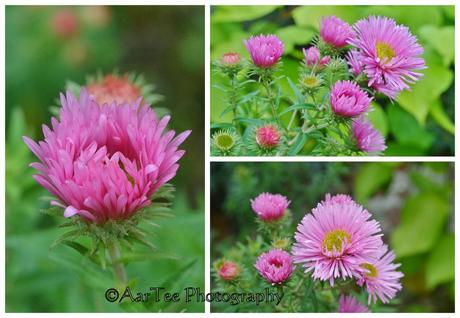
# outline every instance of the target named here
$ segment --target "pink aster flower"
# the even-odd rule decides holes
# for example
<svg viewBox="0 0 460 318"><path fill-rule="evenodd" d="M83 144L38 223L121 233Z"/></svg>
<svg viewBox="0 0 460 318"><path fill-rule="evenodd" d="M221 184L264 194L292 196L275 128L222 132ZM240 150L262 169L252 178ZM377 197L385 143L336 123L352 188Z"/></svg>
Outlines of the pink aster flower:
<svg viewBox="0 0 460 318"><path fill-rule="evenodd" d="M347 53L346 57L348 65L350 66L350 70L352 74L356 76L360 74L362 72L363 68L362 62L360 59L360 54L357 50L352 50Z"/></svg>
<svg viewBox="0 0 460 318"><path fill-rule="evenodd" d="M358 300L352 296L347 296L341 295L339 299L339 313L368 313L369 311L367 307L358 302Z"/></svg>
<svg viewBox="0 0 460 318"><path fill-rule="evenodd" d="M178 150L178 146L186 139L190 131L184 132L174 138L175 133L165 129L170 118L166 116L160 120L149 106L141 103L141 97L135 103L111 104L99 104L82 88L79 101L68 91L67 96L61 95L61 103L60 120L51 118L51 128L43 125L44 140L37 143L25 136L24 141L40 161L31 164L39 173L33 177L52 194L58 199L51 204L63 207L65 217L78 215L86 221L101 224L110 219L125 219L151 203L149 199L158 188L174 177L179 166L177 162L184 154L184 150Z"/></svg>
<svg viewBox="0 0 460 318"><path fill-rule="evenodd" d="M263 126L262 126L256 129L256 141L259 146L264 149L272 149L278 146L280 142L281 137L280 133L276 127L270 124L267 125Z"/></svg>
<svg viewBox="0 0 460 318"><path fill-rule="evenodd" d="M331 95L330 100L332 109L337 115L345 117L352 117L360 115L367 111L372 100L357 84L350 81L337 81L331 91Z"/></svg>
<svg viewBox="0 0 460 318"><path fill-rule="evenodd" d="M415 83L422 75L419 70L426 68L424 59L421 56L423 52L422 48L406 26L396 24L395 20L385 17L379 17L372 16L358 21L354 26L357 35L349 40L349 44L353 45L359 53L358 58L363 65L364 72L367 76L369 80L368 85L388 96L393 99L400 91L411 88L409 85Z"/></svg>
<svg viewBox="0 0 460 318"><path fill-rule="evenodd" d="M263 68L267 68L271 67L276 64L282 55L284 51L284 45L282 41L275 35L262 35L257 36L251 36L249 39L244 41L246 47L249 53L254 64L259 67Z"/></svg>
<svg viewBox="0 0 460 318"><path fill-rule="evenodd" d="M321 66L323 66L327 65L330 60L330 56L325 56L321 58L320 57L320 52L317 47L313 46L307 49L305 47L303 50L306 65L311 66L318 64Z"/></svg>
<svg viewBox="0 0 460 318"><path fill-rule="evenodd" d="M218 273L219 277L226 281L231 281L238 277L240 272L240 267L236 263L229 261L224 261L224 262L220 268L219 267Z"/></svg>
<svg viewBox="0 0 460 318"><path fill-rule="evenodd" d="M251 200L251 206L253 210L262 220L267 221L272 221L280 219L285 213L290 203L290 202L286 197L279 194L262 193L255 198L256 199Z"/></svg>
<svg viewBox="0 0 460 318"><path fill-rule="evenodd" d="M293 261L289 253L283 250L279 249L274 249L260 255L256 262L255 267L259 272L262 277L272 284L280 284L284 282L289 279L294 269Z"/></svg>
<svg viewBox="0 0 460 318"><path fill-rule="evenodd" d="M371 123L363 119L354 120L352 126L354 138L356 139L357 147L362 151L367 153L371 155L375 155L385 150L386 149L385 140L383 136L373 127Z"/></svg>
<svg viewBox="0 0 460 318"><path fill-rule="evenodd" d="M404 275L400 272L395 270L401 265L392 263L395 259L395 255L393 251L388 251L387 245L384 245L379 251L376 259L361 263L360 266L360 276L358 280L358 285L366 285L366 289L369 295L368 299L369 305L372 301L375 303L378 297L383 303L387 303L390 299L394 298L397 292L403 288L399 281Z"/></svg>
<svg viewBox="0 0 460 318"><path fill-rule="evenodd" d="M227 66L233 66L239 64L241 59L240 54L233 52L224 53L221 59L221 63Z"/></svg>
<svg viewBox="0 0 460 318"><path fill-rule="evenodd" d="M354 36L353 31L350 25L335 16L327 16L322 19L320 27L320 35L323 40L334 47L339 48L343 47L347 45L349 40Z"/></svg>
<svg viewBox="0 0 460 318"><path fill-rule="evenodd" d="M330 284L334 285L334 279L340 277L344 279L355 276L363 260L375 255L382 245L380 226L376 220L370 220L371 216L369 212L355 202L349 197L344 195L332 197L328 194L324 201L320 202L314 209L303 218L297 228L293 250L294 263L302 263L306 272L313 271L312 278L325 281L329 280Z"/></svg>

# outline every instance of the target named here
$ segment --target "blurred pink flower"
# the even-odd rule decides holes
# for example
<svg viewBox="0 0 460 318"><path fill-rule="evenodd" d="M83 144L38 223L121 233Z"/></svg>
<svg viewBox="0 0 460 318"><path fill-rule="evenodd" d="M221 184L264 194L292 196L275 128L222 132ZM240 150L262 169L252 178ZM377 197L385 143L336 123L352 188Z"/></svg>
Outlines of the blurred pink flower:
<svg viewBox="0 0 460 318"><path fill-rule="evenodd" d="M239 276L240 271L240 267L236 263L229 261L225 261L222 265L218 270L218 274L222 279L226 281L230 281L233 280Z"/></svg>
<svg viewBox="0 0 460 318"><path fill-rule="evenodd" d="M358 302L358 300L352 296L349 296L341 295L339 299L339 313L368 313L369 311L367 307Z"/></svg>
<svg viewBox="0 0 460 318"><path fill-rule="evenodd" d="M277 128L273 125L269 124L268 125L262 126L256 129L256 141L259 146L264 149L271 149L276 147L280 144L281 135Z"/></svg>
<svg viewBox="0 0 460 318"><path fill-rule="evenodd" d="M329 56L320 57L320 52L317 47L313 46L307 49L305 47L303 50L306 65L312 66L318 64L321 66L323 66L327 65L330 60Z"/></svg>
<svg viewBox="0 0 460 318"><path fill-rule="evenodd" d="M357 50L352 50L347 53L346 57L349 67L350 65L350 70L352 74L356 76L360 74L362 72L363 68L362 62L360 59L360 54Z"/></svg>
<svg viewBox="0 0 460 318"><path fill-rule="evenodd" d="M78 31L79 27L79 23L77 15L74 10L70 9L59 9L53 16L51 21L52 29L57 36L64 39L69 38L75 35Z"/></svg>
<svg viewBox="0 0 460 318"><path fill-rule="evenodd" d="M282 41L275 35L262 35L257 36L252 36L247 40L244 41L246 47L249 53L254 64L259 67L263 68L267 68L271 67L276 64L282 55L284 51L284 45Z"/></svg>
<svg viewBox="0 0 460 318"><path fill-rule="evenodd" d="M333 196L327 195L324 201L320 202L314 209L303 218L297 228L293 250L294 263L304 263L305 272L313 271L312 275L313 279L328 280L333 285L334 279L340 277L344 279L356 276L360 262L376 254L383 244L381 239L380 226L376 220L370 220L371 216L369 212L345 195Z"/></svg>
<svg viewBox="0 0 460 318"><path fill-rule="evenodd" d="M290 203L290 202L286 197L279 194L261 193L255 199L251 200L251 206L253 210L262 220L267 221L272 221L280 219L285 213Z"/></svg>
<svg viewBox="0 0 460 318"><path fill-rule="evenodd" d="M60 120L51 118L51 128L43 125L44 140L37 143L25 136L24 141L40 161L31 164L39 173L33 177L59 200L51 203L65 208L64 217L70 217L77 214L87 221L101 224L110 219L126 219L140 209L149 205L152 194L165 183L174 177L179 166L177 162L185 152L177 148L189 135L190 131L184 132L174 138L175 132L165 130L170 117L166 116L159 120L153 110L147 105L141 103L141 97L133 103L123 103L99 104L82 88L79 101L68 91L66 97L61 94L61 103Z"/></svg>
<svg viewBox="0 0 460 318"><path fill-rule="evenodd" d="M322 19L320 27L320 35L323 40L334 47L339 48L346 46L348 43L347 41L353 37L353 31L350 25L335 16L327 16Z"/></svg>
<svg viewBox="0 0 460 318"><path fill-rule="evenodd" d="M240 54L233 52L224 53L221 59L221 63L227 66L231 66L239 64L241 59Z"/></svg>
<svg viewBox="0 0 460 318"><path fill-rule="evenodd" d="M406 26L396 24L395 20L385 17L375 16L359 20L354 26L357 35L349 40L349 44L353 45L357 50L358 54L357 58L361 61L365 73L369 80L368 85L391 98L395 98L400 91L410 88L409 84L415 83L422 75L418 71L426 68L425 61L421 56L424 51L410 31Z"/></svg>
<svg viewBox="0 0 460 318"><path fill-rule="evenodd" d="M269 283L273 284L280 284L284 282L289 279L294 269L293 261L289 253L283 250L279 249L274 249L260 255L256 262L255 267L259 272L262 277L266 279Z"/></svg>
<svg viewBox="0 0 460 318"><path fill-rule="evenodd" d="M330 96L332 110L333 110L335 114L345 117L354 117L362 114L368 110L372 98L369 97L367 93L362 90L357 84L350 81L337 81L333 87L331 91L331 98Z"/></svg>
<svg viewBox="0 0 460 318"><path fill-rule="evenodd" d="M353 121L352 127L354 136L356 140L357 146L360 150L367 153L371 155L376 155L385 150L386 149L385 140L383 136L373 127L371 123L361 118Z"/></svg>
<svg viewBox="0 0 460 318"><path fill-rule="evenodd" d="M393 251L388 251L387 245L384 245L379 251L377 257L373 260L371 259L360 264L360 273L358 281L358 285L366 285L366 289L369 294L368 300L369 304L373 301L375 303L378 297L383 303L387 303L390 299L394 298L397 292L403 288L399 281L404 275L400 272L395 270L401 265L392 263L395 259L395 255Z"/></svg>

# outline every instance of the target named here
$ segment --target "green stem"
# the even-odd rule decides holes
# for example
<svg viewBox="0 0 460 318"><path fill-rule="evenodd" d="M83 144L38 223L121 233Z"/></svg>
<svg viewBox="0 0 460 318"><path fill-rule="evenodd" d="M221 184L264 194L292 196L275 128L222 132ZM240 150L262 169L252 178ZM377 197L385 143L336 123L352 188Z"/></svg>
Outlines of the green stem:
<svg viewBox="0 0 460 318"><path fill-rule="evenodd" d="M263 78L261 82L264 87L266 91L267 97L270 103L271 108L273 117L279 127L283 128L283 127L280 122L279 118L276 111L275 96L273 96L270 86L269 82L269 79Z"/></svg>
<svg viewBox="0 0 460 318"><path fill-rule="evenodd" d="M115 278L118 284L123 285L121 286L126 286L126 285L128 281L126 271L123 263L121 261L120 263L121 253L120 248L118 244L117 243L113 243L109 246L108 250L110 258L114 273Z"/></svg>

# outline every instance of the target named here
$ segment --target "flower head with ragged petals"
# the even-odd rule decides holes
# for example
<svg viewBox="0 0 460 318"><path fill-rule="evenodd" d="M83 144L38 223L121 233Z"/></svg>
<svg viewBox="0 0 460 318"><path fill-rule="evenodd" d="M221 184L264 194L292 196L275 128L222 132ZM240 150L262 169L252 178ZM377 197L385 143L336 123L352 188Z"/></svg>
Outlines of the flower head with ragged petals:
<svg viewBox="0 0 460 318"><path fill-rule="evenodd" d="M239 276L240 272L240 267L235 262L227 261L223 261L223 262L218 270L218 273L219 277L226 281L231 281L235 279Z"/></svg>
<svg viewBox="0 0 460 318"><path fill-rule="evenodd" d="M278 130L276 126L270 124L266 124L268 125L261 126L257 128L255 134L256 142L261 148L266 149L272 149L276 147L280 144L281 137L281 133Z"/></svg>
<svg viewBox="0 0 460 318"><path fill-rule="evenodd" d="M237 65L240 63L241 59L241 57L239 53L233 52L228 52L224 54L223 55L221 58L221 63L226 66L232 66Z"/></svg>
<svg viewBox="0 0 460 318"><path fill-rule="evenodd" d="M375 129L371 123L362 118L353 121L352 128L354 137L356 141L357 146L361 151L365 152L370 155L376 155L385 150L386 149L385 140L383 136Z"/></svg>
<svg viewBox="0 0 460 318"><path fill-rule="evenodd" d="M293 261L289 253L283 250L279 249L274 249L260 255L256 262L255 266L258 271L262 277L272 284L281 284L289 279L294 269Z"/></svg>
<svg viewBox="0 0 460 318"><path fill-rule="evenodd" d="M244 41L246 47L249 53L254 64L259 67L264 68L269 68L275 65L278 61L282 55L284 51L284 45L282 41L275 35L270 34L268 35L262 35L257 36L252 36L247 40Z"/></svg>
<svg viewBox="0 0 460 318"><path fill-rule="evenodd" d="M369 312L368 308L359 302L355 297L348 295L349 296L341 295L339 299L339 313L367 313Z"/></svg>
<svg viewBox="0 0 460 318"><path fill-rule="evenodd" d="M349 40L353 37L354 33L350 25L335 16L327 16L322 19L320 27L320 35L323 41L331 45L336 48L341 48L347 45Z"/></svg>
<svg viewBox="0 0 460 318"><path fill-rule="evenodd" d="M368 85L391 98L395 98L397 94L403 90L410 89L409 85L415 83L422 75L419 71L426 68L424 59L421 56L424 50L415 37L406 26L398 25L392 18L377 16L370 16L370 17L360 20L354 25L356 36L348 40L349 44L353 45L358 53L356 58L362 63L364 72L367 76L369 80Z"/></svg>
<svg viewBox="0 0 460 318"><path fill-rule="evenodd" d="M286 197L279 194L261 193L255 199L251 200L251 206L254 212L264 221L274 221L279 219L283 217L290 203L290 202Z"/></svg>
<svg viewBox="0 0 460 318"><path fill-rule="evenodd" d="M367 93L362 90L357 84L350 81L337 81L333 87L331 91L331 96L330 98L332 110L333 110L335 114L345 117L353 117L358 116L362 114L368 110L372 98L369 97Z"/></svg>
<svg viewBox="0 0 460 318"><path fill-rule="evenodd" d="M388 251L388 246L384 245L380 250L376 258L372 258L360 264L359 273L358 286L366 285L366 289L369 295L368 299L369 305L372 301L375 303L378 297L383 303L387 303L391 299L395 297L397 292L402 289L402 286L400 280L404 275L400 272L396 270L401 264L394 264L395 255L393 251Z"/></svg>
<svg viewBox="0 0 460 318"><path fill-rule="evenodd" d="M115 101L118 104L135 102L142 94L142 88L130 82L127 75L119 76L113 74L109 74L100 79L102 80L92 82L86 86L88 94L93 97L98 104L110 104Z"/></svg>
<svg viewBox="0 0 460 318"><path fill-rule="evenodd" d="M346 56L347 62L350 68L350 70L353 75L357 76L361 73L363 69L363 65L361 60L360 59L360 53L356 50L352 50L348 52Z"/></svg>
<svg viewBox="0 0 460 318"><path fill-rule="evenodd" d="M190 131L184 132L174 138L175 132L165 130L170 118L166 116L160 120L149 106L141 103L141 96L133 103L123 103L99 104L82 88L79 101L68 91L67 96L61 95L61 103L60 120L51 118L51 128L43 125L44 140L37 143L28 137L24 137L25 142L41 162L31 164L39 173L33 177L52 194L57 198L52 204L64 207L64 217L78 215L87 221L102 224L110 219L117 220L128 218L142 208L150 205L150 198L157 189L174 177L179 166L177 162L184 154L184 150L178 150L178 146L186 139Z"/></svg>
<svg viewBox="0 0 460 318"><path fill-rule="evenodd" d="M355 276L361 261L375 255L382 245L379 222L370 219L370 213L346 195L334 196L327 195L324 201L320 202L316 208L306 215L298 225L293 250L294 263L302 263L306 272L313 271L312 278L324 281L328 280L332 286L335 279L340 277L344 279Z"/></svg>

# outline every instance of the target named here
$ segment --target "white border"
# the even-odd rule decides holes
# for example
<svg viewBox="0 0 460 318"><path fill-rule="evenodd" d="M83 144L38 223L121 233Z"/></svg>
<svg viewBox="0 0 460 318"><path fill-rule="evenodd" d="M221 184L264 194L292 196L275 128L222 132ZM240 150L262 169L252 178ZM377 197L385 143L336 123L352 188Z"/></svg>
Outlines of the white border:
<svg viewBox="0 0 460 318"><path fill-rule="evenodd" d="M234 0L133 0L129 1L123 0L102 1L98 0L62 1L53 0L42 3L33 0L23 1L15 1L7 0L2 2L0 14L1 32L0 38L1 42L0 57L2 61L1 65L4 73L5 67L5 5L144 5L205 5L205 107L205 229L205 289L207 293L210 289L210 167L210 162L234 162L240 161L279 162L332 162L336 161L351 162L393 162L397 161L418 162L430 161L435 162L458 162L457 155L453 157L276 157L272 158L260 157L241 157L211 158L209 149L210 113L210 54L209 50L210 38L210 5L456 5L458 1L452 0L420 0L414 1L382 0L314 0L295 1L291 0L254 0L250 1ZM0 113L0 137L2 144L0 151L1 186L0 205L5 210L5 76L2 76L0 82L0 97L2 101L3 109ZM0 284L1 292L5 289L5 222L1 222L0 231L0 241L3 247L0 252L0 261L1 267ZM381 317L447 317L460 316L460 314L415 314L394 313L390 314L362 314L358 317L369 317L373 315ZM231 314L209 313L210 305L205 305L206 314L186 314L189 317L211 317L215 316L238 317L262 314ZM316 317L320 315L324 317L344 317L339 314L328 314L264 314L264 316L279 317ZM111 317L115 315L153 315L151 314L111 314L65 314L74 317L90 316L95 317ZM36 316L43 317L60 316L64 314L9 314L4 315L17 317ZM455 61L459 61L459 26L456 22L455 31L456 46ZM5 311L5 293L0 292L0 313ZM458 279L455 284L456 289L455 308L458 313L459 293L459 284ZM456 237L456 264L458 264L460 248ZM459 140L456 133L455 140L455 150L460 149ZM166 317L180 317L184 314L160 314ZM455 122L459 123L460 111L455 112ZM455 96L459 96L459 85L455 83ZM457 185L459 176L455 168L455 184ZM460 191L455 186L455 198L459 197ZM456 6L455 12L457 18L460 9ZM458 232L458 225L456 220L455 225L455 231ZM457 205L454 212L457 213Z"/></svg>

